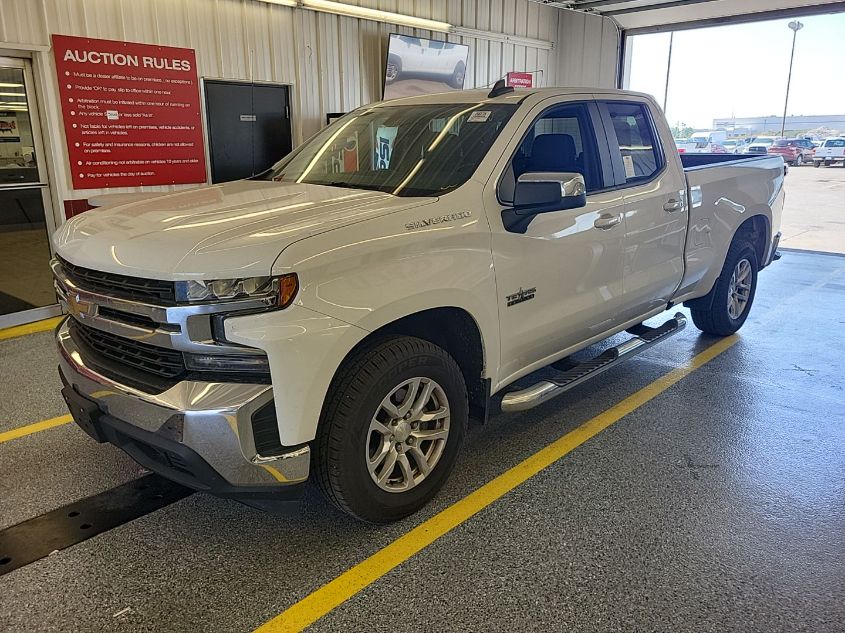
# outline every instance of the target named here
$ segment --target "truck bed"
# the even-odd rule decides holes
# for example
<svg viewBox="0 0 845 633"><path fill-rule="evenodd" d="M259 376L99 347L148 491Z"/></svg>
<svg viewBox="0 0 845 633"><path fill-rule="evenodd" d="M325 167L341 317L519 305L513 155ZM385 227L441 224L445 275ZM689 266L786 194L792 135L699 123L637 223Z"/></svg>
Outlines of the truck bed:
<svg viewBox="0 0 845 633"><path fill-rule="evenodd" d="M752 161L757 161L771 159L773 155L763 154L759 155L751 154L727 154L685 153L679 155L685 171L713 166L717 164L736 163L746 163Z"/></svg>

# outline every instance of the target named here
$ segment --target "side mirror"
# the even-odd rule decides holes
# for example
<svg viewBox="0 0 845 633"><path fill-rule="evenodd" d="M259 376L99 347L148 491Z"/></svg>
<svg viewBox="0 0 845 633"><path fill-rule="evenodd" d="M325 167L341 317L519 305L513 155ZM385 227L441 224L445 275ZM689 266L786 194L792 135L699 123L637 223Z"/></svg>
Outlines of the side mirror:
<svg viewBox="0 0 845 633"><path fill-rule="evenodd" d="M586 206L586 187L583 175L578 173L558 172L529 172L521 175L515 185L513 207L502 211L503 222L507 231L524 233L533 218L538 214L583 207Z"/></svg>

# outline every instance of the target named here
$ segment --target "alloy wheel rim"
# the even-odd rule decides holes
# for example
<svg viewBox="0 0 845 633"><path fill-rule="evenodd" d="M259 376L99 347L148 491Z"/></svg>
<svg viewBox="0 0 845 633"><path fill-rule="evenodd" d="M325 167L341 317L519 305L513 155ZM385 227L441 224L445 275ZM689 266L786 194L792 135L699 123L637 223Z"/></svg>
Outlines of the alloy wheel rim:
<svg viewBox="0 0 845 633"><path fill-rule="evenodd" d="M750 262L746 259L742 259L737 263L732 274L729 285L727 304L729 316L736 321L744 312L748 304L750 298L753 280L752 269Z"/></svg>
<svg viewBox="0 0 845 633"><path fill-rule="evenodd" d="M367 434L365 449L366 464L372 480L380 489L393 493L405 492L419 485L433 470L442 456L448 439L450 422L450 410L445 391L435 380L425 377L416 377L404 381L392 389L379 405L371 420Z"/></svg>

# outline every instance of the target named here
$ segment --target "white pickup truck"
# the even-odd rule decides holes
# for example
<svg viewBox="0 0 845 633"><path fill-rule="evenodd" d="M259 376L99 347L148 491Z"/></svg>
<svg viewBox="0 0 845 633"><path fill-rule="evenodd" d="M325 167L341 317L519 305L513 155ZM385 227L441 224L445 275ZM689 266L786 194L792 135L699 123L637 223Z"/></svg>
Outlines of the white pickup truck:
<svg viewBox="0 0 845 633"><path fill-rule="evenodd" d="M758 271L776 259L785 168L781 156L678 155L659 106L647 95L613 90L559 88L518 91L498 85L490 92L474 90L393 100L358 108L322 131L266 172L252 179L205 187L88 212L66 222L55 235L54 282L69 315L56 331L64 396L77 423L98 441L112 442L151 470L193 488L274 510L296 501L310 472L336 506L366 521L386 522L414 513L439 490L455 465L469 418L485 420L494 402L508 412L538 405L682 329L687 321L680 312L656 328L642 323L684 301L696 326L722 337L742 327L754 299ZM629 340L578 363L586 347L627 330ZM559 370L554 378L517 380L552 364Z"/></svg>
<svg viewBox="0 0 845 633"><path fill-rule="evenodd" d="M826 139L815 151L812 159L814 166L818 168L823 164L827 167L832 165L837 162L842 162L845 166L845 137Z"/></svg>

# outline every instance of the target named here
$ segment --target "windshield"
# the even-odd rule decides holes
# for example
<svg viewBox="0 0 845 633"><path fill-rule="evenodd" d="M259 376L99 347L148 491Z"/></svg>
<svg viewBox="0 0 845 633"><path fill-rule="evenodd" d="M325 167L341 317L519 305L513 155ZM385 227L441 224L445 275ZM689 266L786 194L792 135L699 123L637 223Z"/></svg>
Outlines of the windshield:
<svg viewBox="0 0 845 633"><path fill-rule="evenodd" d="M692 138L691 136L691 141L696 143L705 144L709 143L709 137L703 136L693 136Z"/></svg>
<svg viewBox="0 0 845 633"><path fill-rule="evenodd" d="M452 190L464 183L473 173L517 107L517 105L463 104L400 105L358 109L335 122L274 166L264 177L270 180L324 185L381 191L400 196L435 196Z"/></svg>

